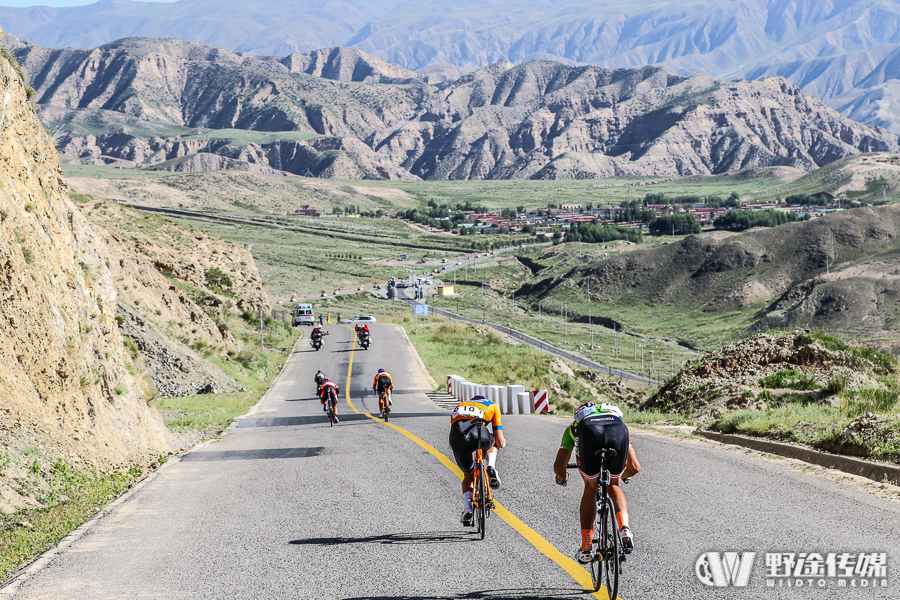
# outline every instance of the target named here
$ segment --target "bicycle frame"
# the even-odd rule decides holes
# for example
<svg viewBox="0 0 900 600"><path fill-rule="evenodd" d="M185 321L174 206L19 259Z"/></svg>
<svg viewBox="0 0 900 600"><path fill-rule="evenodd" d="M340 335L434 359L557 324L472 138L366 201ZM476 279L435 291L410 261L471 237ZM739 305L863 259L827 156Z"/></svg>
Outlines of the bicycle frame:
<svg viewBox="0 0 900 600"><path fill-rule="evenodd" d="M493 502L491 489L486 477L485 463L484 458L485 451L479 448L474 452L474 476L472 496L473 508L473 515L476 525L476 530L480 535L483 540L485 536L485 527L484 522L486 518L490 516L490 512L494 505ZM483 419L475 419L478 429L478 439L481 440L481 429L487 422Z"/></svg>

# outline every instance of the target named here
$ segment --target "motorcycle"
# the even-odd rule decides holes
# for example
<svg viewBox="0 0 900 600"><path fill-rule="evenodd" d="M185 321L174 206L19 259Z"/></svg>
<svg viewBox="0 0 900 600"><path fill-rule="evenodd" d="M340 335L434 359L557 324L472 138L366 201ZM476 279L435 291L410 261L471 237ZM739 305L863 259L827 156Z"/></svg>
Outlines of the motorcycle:
<svg viewBox="0 0 900 600"><path fill-rule="evenodd" d="M311 339L311 344L315 349L317 351L321 349L322 345L322 338L320 337L316 337Z"/></svg>
<svg viewBox="0 0 900 600"><path fill-rule="evenodd" d="M370 334L366 332L361 332L359 335L359 340L360 346L364 349L368 349L370 342Z"/></svg>

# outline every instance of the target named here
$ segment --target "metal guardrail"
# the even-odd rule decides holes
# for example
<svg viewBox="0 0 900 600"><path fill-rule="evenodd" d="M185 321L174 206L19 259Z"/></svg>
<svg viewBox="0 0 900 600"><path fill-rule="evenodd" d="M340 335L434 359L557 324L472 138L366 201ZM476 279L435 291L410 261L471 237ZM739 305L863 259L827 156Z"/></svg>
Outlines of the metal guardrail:
<svg viewBox="0 0 900 600"><path fill-rule="evenodd" d="M617 377L631 381L648 385L660 385L660 381L646 378L601 364L566 350L558 348L539 339L507 326L462 316L451 312L429 306L429 311L435 314L473 324L484 324L507 332L510 337L546 352L558 356L585 368L605 373L612 377ZM410 305L423 303L407 298L398 298L402 301Z"/></svg>

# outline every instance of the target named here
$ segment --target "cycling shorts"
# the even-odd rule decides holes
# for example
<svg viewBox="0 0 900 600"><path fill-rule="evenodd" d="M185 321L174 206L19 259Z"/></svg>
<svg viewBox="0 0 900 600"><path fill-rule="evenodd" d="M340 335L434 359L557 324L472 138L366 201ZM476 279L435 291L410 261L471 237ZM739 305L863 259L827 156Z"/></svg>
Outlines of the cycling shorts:
<svg viewBox="0 0 900 600"><path fill-rule="evenodd" d="M479 438L479 426L472 420L460 420L451 424L449 443L454 455L457 464L462 471L468 473L474 469L474 458L473 453L478 449L485 451L489 450L494 444L494 437L490 425L481 425Z"/></svg>
<svg viewBox="0 0 900 600"><path fill-rule="evenodd" d="M579 425L579 433L577 441L577 454L580 472L589 479L594 479L599 475L601 468L601 459L594 454L600 449L612 449L616 451L616 456L607 461L607 467L612 477L619 477L625 469L629 447L629 433L626 425L619 418L612 415L602 414L588 416Z"/></svg>

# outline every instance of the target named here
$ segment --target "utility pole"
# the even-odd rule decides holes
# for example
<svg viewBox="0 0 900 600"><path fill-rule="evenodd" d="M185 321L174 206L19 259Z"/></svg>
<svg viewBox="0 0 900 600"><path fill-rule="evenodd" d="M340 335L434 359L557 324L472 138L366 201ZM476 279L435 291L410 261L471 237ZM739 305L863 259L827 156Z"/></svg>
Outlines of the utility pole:
<svg viewBox="0 0 900 600"><path fill-rule="evenodd" d="M589 314L589 324L591 340L590 348L593 349L594 347L593 333L592 324L592 315Z"/></svg>
<svg viewBox="0 0 900 600"><path fill-rule="evenodd" d="M644 351L643 353L644 347L646 345L643 344L638 345L641 347L641 369L643 372L644 368Z"/></svg>
<svg viewBox="0 0 900 600"><path fill-rule="evenodd" d="M651 359L652 369L655 370L655 360L654 355L655 357L654 350L654 345L651 341Z"/></svg>
<svg viewBox="0 0 900 600"><path fill-rule="evenodd" d="M636 347L637 347L636 342L636 336L633 336L634 346L634 355L633 360L636 360L637 358Z"/></svg>

